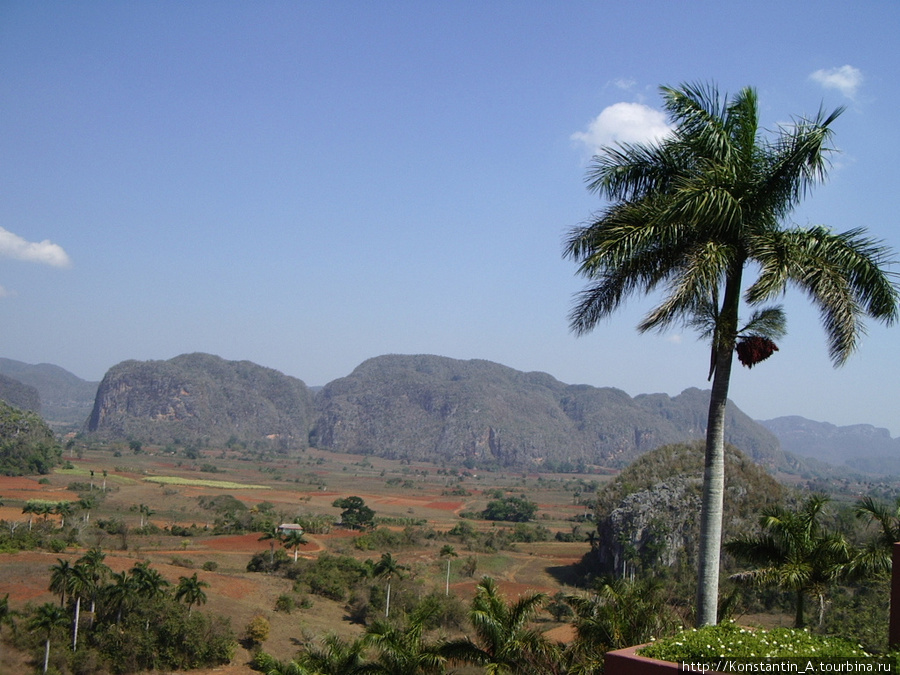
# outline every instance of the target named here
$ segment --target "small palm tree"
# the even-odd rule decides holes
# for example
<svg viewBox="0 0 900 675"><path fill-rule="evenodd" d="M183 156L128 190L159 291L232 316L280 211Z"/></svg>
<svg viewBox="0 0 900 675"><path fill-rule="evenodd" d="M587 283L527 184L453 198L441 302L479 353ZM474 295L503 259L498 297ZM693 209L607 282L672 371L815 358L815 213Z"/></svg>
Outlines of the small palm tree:
<svg viewBox="0 0 900 675"><path fill-rule="evenodd" d="M67 621L63 610L52 603L46 603L38 607L35 614L28 623L30 630L44 634L45 638L45 651L43 667L43 673L46 674L48 670L51 638L53 633L57 628L64 627Z"/></svg>
<svg viewBox="0 0 900 675"><path fill-rule="evenodd" d="M306 539L303 532L299 530L290 530L283 538L282 542L284 547L288 549L293 549L294 553L294 562L296 563L298 559L298 553L299 547L307 543Z"/></svg>
<svg viewBox="0 0 900 675"><path fill-rule="evenodd" d="M572 230L565 252L591 284L578 297L570 317L572 330L581 335L593 329L635 294L662 291L662 302L639 323L639 331L662 330L680 324L694 327L710 344L710 377L712 385L706 429L706 454L701 504L697 594L697 625L716 624L723 512L725 416L734 352L748 368L778 349L773 341L785 333L785 316L781 307L765 305L783 294L789 285L803 290L820 311L834 365L842 365L858 346L865 315L891 325L898 317L900 293L884 267L890 263L891 251L859 229L837 234L824 227L785 227L784 222L810 189L826 175L831 126L843 110L793 122L768 139L760 132L757 94L751 87L724 99L713 86L687 85L662 89L664 104L674 126L672 133L659 142L602 148L588 173L588 186L609 202L589 223ZM759 273L748 286L743 276L751 269ZM749 309L749 319L741 320L742 299Z"/></svg>
<svg viewBox="0 0 900 675"><path fill-rule="evenodd" d="M757 565L755 569L733 575L733 580L761 585L773 585L795 593L795 628L805 627L805 597L812 594L819 602L819 624L823 620L826 592L828 587L845 573L852 554L848 545L840 534L827 530L819 521L828 498L821 495L813 495L803 503L797 511L791 511L779 506L765 510L760 519L762 535L741 537L725 543L725 549L735 557Z"/></svg>
<svg viewBox="0 0 900 675"><path fill-rule="evenodd" d="M402 574L409 567L402 565L389 553L384 553L379 561L374 565L373 572L376 576L387 581L385 614L385 618L389 617L391 594L391 583L394 577L400 578Z"/></svg>
<svg viewBox="0 0 900 675"><path fill-rule="evenodd" d="M203 589L210 585L206 582L198 579L198 575L196 572L189 578L183 576L179 577L179 582L176 587L174 597L176 601L183 601L187 604L190 615L194 603L198 605L206 603L207 597Z"/></svg>
<svg viewBox="0 0 900 675"><path fill-rule="evenodd" d="M447 562L445 590L445 595L449 596L450 567L452 558L459 557L452 545L447 544L442 547L439 554L440 558L446 558Z"/></svg>
<svg viewBox="0 0 900 675"><path fill-rule="evenodd" d="M346 641L334 634L327 634L322 640L321 645L309 645L298 657L299 663L313 673L320 675L346 675L355 672L362 662L362 655L365 648L364 642L360 639Z"/></svg>
<svg viewBox="0 0 900 675"><path fill-rule="evenodd" d="M115 622L117 626L120 622L126 609L130 607L137 597L137 588L135 580L126 570L121 572L112 574L111 583L103 587L101 598L106 612L115 611L116 617Z"/></svg>
<svg viewBox="0 0 900 675"><path fill-rule="evenodd" d="M376 650L377 656L374 661L362 664L353 671L355 675L426 675L434 673L443 673L446 658L441 652L442 642L432 643L424 639L425 627L428 617L426 612L415 612L408 618L405 627L392 626L387 620L376 620L366 632L362 642Z"/></svg>
<svg viewBox="0 0 900 675"><path fill-rule="evenodd" d="M90 609L91 614L90 625L93 626L96 607L96 602L97 596L104 581L111 572L110 568L104 563L106 555L99 547L93 547L86 552L83 556L76 561L76 566L81 566L89 577L90 582L89 587L89 598L91 602Z"/></svg>
<svg viewBox="0 0 900 675"><path fill-rule="evenodd" d="M547 600L544 593L530 593L509 604L501 594L495 580L485 576L477 586L470 613L470 620L474 629L476 641L466 638L447 642L440 651L450 660L482 666L487 675L527 674L536 675L553 672L560 653L559 646L528 625Z"/></svg>
<svg viewBox="0 0 900 675"><path fill-rule="evenodd" d="M140 527L143 528L145 524L149 524L149 517L155 513L149 506L144 504L139 504L140 522Z"/></svg>
<svg viewBox="0 0 900 675"><path fill-rule="evenodd" d="M604 580L597 584L596 592L590 596L570 595L564 598L575 614L572 624L575 630L576 638L567 652L570 663L568 672L574 674L602 672L603 654L610 650L647 642L650 638L664 635L675 623L667 604L665 591L661 582L654 580L629 581L619 578Z"/></svg>

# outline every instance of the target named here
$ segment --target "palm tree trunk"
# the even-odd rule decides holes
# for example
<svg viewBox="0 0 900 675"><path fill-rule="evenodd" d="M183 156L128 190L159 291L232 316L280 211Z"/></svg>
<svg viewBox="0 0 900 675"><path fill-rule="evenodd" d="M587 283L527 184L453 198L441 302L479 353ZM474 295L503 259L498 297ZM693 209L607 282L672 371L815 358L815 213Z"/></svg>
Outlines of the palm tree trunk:
<svg viewBox="0 0 900 675"><path fill-rule="evenodd" d="M449 597L449 590L450 568L450 558L448 558L447 564L446 585L445 595Z"/></svg>
<svg viewBox="0 0 900 675"><path fill-rule="evenodd" d="M80 596L76 599L74 615L73 634L73 652L77 650L77 646L78 632L80 617L80 608L81 600Z"/></svg>
<svg viewBox="0 0 900 675"><path fill-rule="evenodd" d="M804 607L805 602L804 599L804 593L802 590L798 590L797 594L795 620L794 628L802 628L805 626Z"/></svg>
<svg viewBox="0 0 900 675"><path fill-rule="evenodd" d="M50 646L50 638L49 633L45 643L45 652L43 668L43 673L46 675L48 671L49 660Z"/></svg>
<svg viewBox="0 0 900 675"><path fill-rule="evenodd" d="M388 580L387 589L386 605L385 614L385 618L389 617L390 604L391 588L391 584Z"/></svg>
<svg viewBox="0 0 900 675"><path fill-rule="evenodd" d="M718 601L725 479L724 446L726 410L737 327L742 261L727 279L721 314L713 345L713 381L708 414L701 510L696 625L700 627L717 623Z"/></svg>

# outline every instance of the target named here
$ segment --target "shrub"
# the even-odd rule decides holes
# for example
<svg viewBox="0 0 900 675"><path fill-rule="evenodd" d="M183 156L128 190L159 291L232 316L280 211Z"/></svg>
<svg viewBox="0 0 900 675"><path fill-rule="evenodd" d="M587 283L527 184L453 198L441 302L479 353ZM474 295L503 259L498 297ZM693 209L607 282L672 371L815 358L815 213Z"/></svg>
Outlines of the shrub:
<svg viewBox="0 0 900 675"><path fill-rule="evenodd" d="M830 638L814 635L805 630L783 628L751 630L737 626L732 621L699 629L684 630L672 637L657 642L641 650L640 655L674 662L727 656L735 658L764 658L815 657L823 659L833 659L870 656L865 651L852 642L839 638Z"/></svg>

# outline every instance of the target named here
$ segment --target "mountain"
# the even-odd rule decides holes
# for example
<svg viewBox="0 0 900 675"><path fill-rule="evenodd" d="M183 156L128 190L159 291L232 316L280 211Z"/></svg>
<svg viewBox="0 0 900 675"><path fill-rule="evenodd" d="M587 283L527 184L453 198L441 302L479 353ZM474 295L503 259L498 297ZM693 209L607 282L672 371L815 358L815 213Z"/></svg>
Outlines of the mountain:
<svg viewBox="0 0 900 675"><path fill-rule="evenodd" d="M10 359L0 358L0 374L34 388L40 396L37 408L31 407L25 409L39 411L51 427L58 431L68 428L79 428L92 410L98 383L83 380L61 367L49 364L32 365ZM0 388L0 398L17 407L23 407L4 397Z"/></svg>
<svg viewBox="0 0 900 675"><path fill-rule="evenodd" d="M865 424L838 426L825 422L817 422L797 416L787 416L759 422L777 437L784 451L803 457L809 457L835 465L848 467L860 472L879 475L900 475L900 438L891 438L889 430Z"/></svg>
<svg viewBox="0 0 900 675"><path fill-rule="evenodd" d="M38 390L32 386L23 383L16 379L0 374L0 400L12 406L21 410L40 413L41 409L41 402Z"/></svg>
<svg viewBox="0 0 900 675"><path fill-rule="evenodd" d="M310 438L315 446L353 453L372 454L393 458L441 460L457 464L531 465L545 468L593 464L624 466L642 453L662 445L704 437L709 393L692 388L673 398L663 394L632 397L617 389L565 384L542 372L525 373L491 362L479 360L464 361L429 355L386 355L367 360L346 377L327 384L317 396L318 417ZM775 437L729 403L728 424L729 442L744 448L755 460L774 466L786 461Z"/></svg>
<svg viewBox="0 0 900 675"><path fill-rule="evenodd" d="M104 438L127 439L159 444L177 441L222 444L232 441L252 443L267 440L280 449L305 447L313 414L312 396L302 381L247 361L228 361L216 356L196 353L182 355L166 361L124 361L109 370L99 386L93 408L83 430Z"/></svg>

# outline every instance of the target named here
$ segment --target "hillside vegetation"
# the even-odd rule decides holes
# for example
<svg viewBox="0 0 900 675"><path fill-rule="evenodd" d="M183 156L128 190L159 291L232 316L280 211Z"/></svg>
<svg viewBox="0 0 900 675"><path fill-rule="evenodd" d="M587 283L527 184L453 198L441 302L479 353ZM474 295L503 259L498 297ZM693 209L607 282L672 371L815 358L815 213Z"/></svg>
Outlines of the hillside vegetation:
<svg viewBox="0 0 900 675"><path fill-rule="evenodd" d="M19 410L0 400L0 474L10 476L46 474L60 462L61 450L51 431L37 413Z"/></svg>

